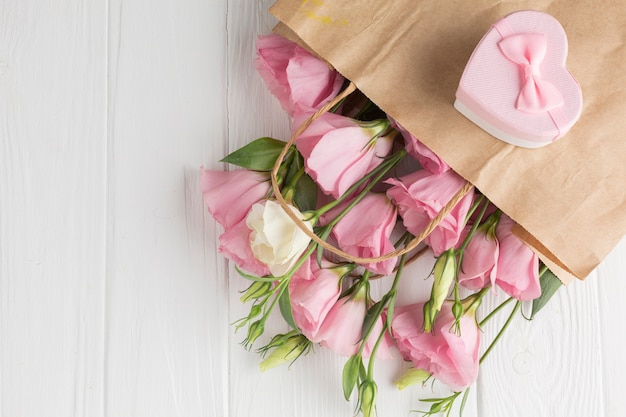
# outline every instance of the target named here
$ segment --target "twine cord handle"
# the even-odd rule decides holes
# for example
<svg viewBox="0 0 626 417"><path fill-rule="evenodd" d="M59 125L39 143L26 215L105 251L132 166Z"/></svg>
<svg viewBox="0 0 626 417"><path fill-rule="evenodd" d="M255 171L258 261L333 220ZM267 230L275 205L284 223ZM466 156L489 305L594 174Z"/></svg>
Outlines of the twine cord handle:
<svg viewBox="0 0 626 417"><path fill-rule="evenodd" d="M283 148L276 161L271 172L271 183L275 198L278 203L295 224L310 238L325 249L351 262L362 264L381 262L407 253L414 249L429 235L450 212L465 195L473 189L473 185L467 181L463 186L431 221L422 232L409 242L406 246L379 257L371 257L365 258L355 256L347 253L323 240L313 232L309 230L300 218L290 208L282 195L278 186L277 177L278 171L290 147L294 144L296 140L311 124L314 121L356 90L356 86L354 82L350 82L350 84L338 95L332 100L312 115L297 128Z"/></svg>

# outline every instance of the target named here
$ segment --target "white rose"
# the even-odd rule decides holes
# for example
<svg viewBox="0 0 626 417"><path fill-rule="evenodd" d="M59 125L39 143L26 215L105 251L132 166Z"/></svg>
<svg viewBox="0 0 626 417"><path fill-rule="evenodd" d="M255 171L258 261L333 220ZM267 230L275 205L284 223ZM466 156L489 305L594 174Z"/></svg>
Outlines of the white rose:
<svg viewBox="0 0 626 417"><path fill-rule="evenodd" d="M311 239L293 221L278 203L273 200L267 200L253 205L246 219L246 225L252 231L250 235L250 245L255 258L267 265L272 275L278 277L284 275L298 260L309 244ZM311 221L305 221L303 214L295 206L288 205L291 210L301 219L309 230L313 230Z"/></svg>

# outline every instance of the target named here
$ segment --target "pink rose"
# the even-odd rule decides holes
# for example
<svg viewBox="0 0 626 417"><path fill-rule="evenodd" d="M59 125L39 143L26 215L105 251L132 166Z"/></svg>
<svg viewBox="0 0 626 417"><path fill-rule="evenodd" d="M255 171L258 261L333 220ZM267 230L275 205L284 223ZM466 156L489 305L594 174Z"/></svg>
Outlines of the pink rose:
<svg viewBox="0 0 626 417"><path fill-rule="evenodd" d="M231 228L227 228L225 232L219 237L220 243L219 252L232 261L240 268L258 276L265 276L270 274L269 268L263 263L256 259L252 251L250 244L250 236L252 232L246 225L246 220L244 219Z"/></svg>
<svg viewBox="0 0 626 417"><path fill-rule="evenodd" d="M318 333L321 325L330 310L339 298L341 291L340 278L348 272L347 268L324 262L324 269L319 267L316 260L312 259L300 268L297 273L293 276L289 285L289 291L293 315L295 323L304 335L314 343L319 343Z"/></svg>
<svg viewBox="0 0 626 417"><path fill-rule="evenodd" d="M339 248L352 255L365 258L382 256L391 252L395 249L390 237L395 226L397 213L395 207L385 194L369 193L346 214L334 227L332 233L338 244ZM396 263L396 259L391 259L365 265L371 271L384 275L390 275Z"/></svg>
<svg viewBox="0 0 626 417"><path fill-rule="evenodd" d="M283 109L292 116L304 112L313 112L319 109L337 95L343 85L344 79L338 72L333 70L325 63L294 43L276 34L258 36L257 45L258 56L255 62L255 67L265 82L268 88L279 100Z"/></svg>
<svg viewBox="0 0 626 417"><path fill-rule="evenodd" d="M465 287L472 290L478 290L495 283L499 250L499 243L492 231L490 232L487 227L480 226L470 240L464 251L461 270L459 272L459 283ZM468 225L466 229L471 228Z"/></svg>
<svg viewBox="0 0 626 417"><path fill-rule="evenodd" d="M400 132L404 139L407 152L417 160L423 168L434 174L440 174L451 169L448 165L432 151L416 138L409 132L392 119L392 125Z"/></svg>
<svg viewBox="0 0 626 417"><path fill-rule="evenodd" d="M535 253L511 232L515 223L506 214L496 212L497 216L491 226L484 224L479 227L466 248L463 257L463 264L459 276L459 282L468 289L477 290L493 283L509 295L519 300L531 300L537 298L541 293L538 274L538 259ZM493 224L497 225L493 231Z"/></svg>
<svg viewBox="0 0 626 417"><path fill-rule="evenodd" d="M392 333L397 343L398 348L405 359L411 360L415 369L423 369L446 384L455 391L460 391L474 383L478 377L479 359L480 333L474 315L468 312L460 318L460 336L456 335L451 328L455 320L451 310L452 302L448 301L444 303L433 325L432 332L423 333L423 303L415 304L396 308L392 322Z"/></svg>
<svg viewBox="0 0 626 417"><path fill-rule="evenodd" d="M333 306L325 318L317 335L317 339L320 340L322 345L341 355L348 356L356 354L359 350L362 327L367 311L367 303L364 289L361 289L357 294L339 299ZM372 350L379 335L383 328L382 318L379 318L366 342L363 352L364 357L371 355ZM390 349L391 343L389 339L385 338L378 349L377 357L383 358L387 358L391 356Z"/></svg>
<svg viewBox="0 0 626 417"><path fill-rule="evenodd" d="M415 235L419 235L463 186L466 181L451 169L437 176L425 170L421 170L398 179L390 179L385 181L393 186L386 193L395 203L408 231ZM470 190L424 241L430 246L437 257L446 250L455 246L465 226L465 219L472 204L474 194Z"/></svg>
<svg viewBox="0 0 626 417"><path fill-rule="evenodd" d="M358 343L361 335L362 324L366 314L367 308L366 302L364 298L353 298L347 297L338 300L330 310L322 324L317 335L322 345L341 355L350 356L357 353L359 347Z"/></svg>
<svg viewBox="0 0 626 417"><path fill-rule="evenodd" d="M326 113L314 121L300 136L295 143L304 158L307 172L318 184L323 192L338 198L366 174L382 163L384 157L390 153L394 139L387 137L379 137L388 127L388 121L362 122L331 113ZM294 126L299 126L309 115L302 115L294 119Z"/></svg>
<svg viewBox="0 0 626 417"><path fill-rule="evenodd" d="M225 172L221 171L205 170L201 166L201 187L205 203L212 216L226 229L232 228L246 217L252 205L266 197L270 189L269 174L243 169Z"/></svg>
<svg viewBox="0 0 626 417"><path fill-rule="evenodd" d="M516 236L511 232L515 222L505 214L502 214L498 225L496 229L496 236L499 242L499 255L497 265L496 284L505 292L511 296L519 300L531 300L541 296L541 291L538 274L539 262L537 255L525 244Z"/></svg>

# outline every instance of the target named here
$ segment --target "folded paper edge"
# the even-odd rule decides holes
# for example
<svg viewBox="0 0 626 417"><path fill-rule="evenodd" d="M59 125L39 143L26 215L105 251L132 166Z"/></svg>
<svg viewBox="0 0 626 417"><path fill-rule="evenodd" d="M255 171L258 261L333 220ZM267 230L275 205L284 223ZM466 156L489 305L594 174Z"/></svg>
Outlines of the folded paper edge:
<svg viewBox="0 0 626 417"><path fill-rule="evenodd" d="M576 279L583 279L586 277L579 277L562 263L560 260L537 239L533 235L523 228L520 224L516 223L513 229L513 234L519 238L534 251L543 263L566 285Z"/></svg>

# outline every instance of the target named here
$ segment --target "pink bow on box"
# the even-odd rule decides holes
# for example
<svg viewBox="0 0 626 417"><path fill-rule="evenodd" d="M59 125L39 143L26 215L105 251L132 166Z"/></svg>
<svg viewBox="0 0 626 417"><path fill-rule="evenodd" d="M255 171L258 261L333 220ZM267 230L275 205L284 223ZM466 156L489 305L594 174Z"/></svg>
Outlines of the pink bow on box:
<svg viewBox="0 0 626 417"><path fill-rule="evenodd" d="M529 113L541 113L562 106L564 102L561 92L550 82L542 78L540 72L540 66L545 56L547 44L545 35L537 33L524 33L508 36L498 43L500 50L509 60L523 68L525 80L521 88L516 104L516 109Z"/></svg>
<svg viewBox="0 0 626 417"><path fill-rule="evenodd" d="M541 11L524 10L512 13L495 22L479 42L466 65L457 90L454 107L476 125L496 138L513 145L529 148L538 148L551 143L565 135L578 119L582 111L582 94L580 86L566 67L568 44L566 35L560 23L553 17Z"/></svg>

